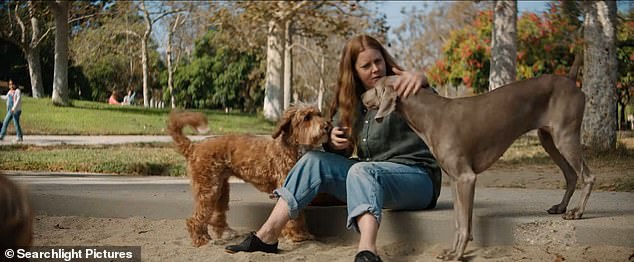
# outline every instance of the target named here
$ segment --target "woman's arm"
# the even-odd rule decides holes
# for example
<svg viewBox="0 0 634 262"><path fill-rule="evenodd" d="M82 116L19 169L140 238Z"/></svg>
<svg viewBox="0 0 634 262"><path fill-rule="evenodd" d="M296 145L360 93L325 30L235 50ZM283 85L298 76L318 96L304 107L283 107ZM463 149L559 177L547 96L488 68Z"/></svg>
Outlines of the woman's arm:
<svg viewBox="0 0 634 262"><path fill-rule="evenodd" d="M415 94L422 88L428 86L428 82L426 77L423 72L405 71L400 70L394 66L392 69L395 74L399 76L394 84L394 88L397 93L399 97L405 98L411 95Z"/></svg>

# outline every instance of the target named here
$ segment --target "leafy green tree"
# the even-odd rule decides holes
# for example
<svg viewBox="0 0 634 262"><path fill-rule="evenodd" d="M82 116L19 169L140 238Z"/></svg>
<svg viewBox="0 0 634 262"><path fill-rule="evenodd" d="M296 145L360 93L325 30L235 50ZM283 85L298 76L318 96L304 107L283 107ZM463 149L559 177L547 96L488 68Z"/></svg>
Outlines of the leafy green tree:
<svg viewBox="0 0 634 262"><path fill-rule="evenodd" d="M566 74L574 59L574 51L578 43L578 36L579 21L573 19L562 10L568 8L564 2L553 2L548 10L541 15L528 12L519 17L517 35L518 40L517 59L517 80L532 78L544 74ZM462 84L473 89L475 93L482 93L487 91L490 60L490 34L492 26L492 13L488 11L482 11L471 25L452 31L443 46L442 50L444 57L438 60L428 71L430 82L435 85L444 85L449 84L455 86Z"/></svg>
<svg viewBox="0 0 634 262"><path fill-rule="evenodd" d="M101 11L100 15L90 23L75 25L71 44L71 59L74 65L82 70L88 83L88 87L81 86L90 90L90 92L81 92L83 98L98 101L105 101L113 91L123 94L130 90L134 90L139 98L142 91L142 79L141 50L140 37L144 29L143 20L136 5L132 2L118 1ZM156 42L150 39L148 43L148 59L149 57L148 83L151 90L160 90L158 77L164 68L158 54Z"/></svg>
<svg viewBox="0 0 634 262"><path fill-rule="evenodd" d="M462 84L474 89L478 94L488 90L489 65L490 61L490 41L492 25L492 12L488 10L486 11L480 11L474 23L450 32L448 39L443 45L442 50L444 57L438 60L428 71L428 76L431 84L436 85L444 85L449 84L455 86Z"/></svg>
<svg viewBox="0 0 634 262"><path fill-rule="evenodd" d="M229 109L234 108L244 111L253 112L260 106L263 95L263 90L259 88L263 76L259 67L260 63L254 54L237 50L231 47L217 44L217 32L211 31L199 40L196 44L191 62L178 68L174 75L174 81L175 89L174 96L177 106L187 108ZM164 100L169 100L169 92L164 92ZM166 75L162 79L166 81Z"/></svg>

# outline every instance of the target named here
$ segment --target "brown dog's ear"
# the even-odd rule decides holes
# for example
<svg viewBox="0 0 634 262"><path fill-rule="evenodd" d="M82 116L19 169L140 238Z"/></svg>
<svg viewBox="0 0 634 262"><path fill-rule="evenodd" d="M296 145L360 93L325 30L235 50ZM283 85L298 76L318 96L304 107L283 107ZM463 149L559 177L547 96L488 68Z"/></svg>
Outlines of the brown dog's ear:
<svg viewBox="0 0 634 262"><path fill-rule="evenodd" d="M294 116L296 111L297 111L295 107L289 107L284 113L282 117L278 122L277 126L272 136L274 139L278 137L279 137L282 132L286 133L290 130L290 126L292 121L293 116Z"/></svg>
<svg viewBox="0 0 634 262"><path fill-rule="evenodd" d="M392 112L396 109L397 97L397 93L393 90L394 77L387 77L383 84L375 86L379 103L379 107L375 116L375 121L381 122L383 118Z"/></svg>

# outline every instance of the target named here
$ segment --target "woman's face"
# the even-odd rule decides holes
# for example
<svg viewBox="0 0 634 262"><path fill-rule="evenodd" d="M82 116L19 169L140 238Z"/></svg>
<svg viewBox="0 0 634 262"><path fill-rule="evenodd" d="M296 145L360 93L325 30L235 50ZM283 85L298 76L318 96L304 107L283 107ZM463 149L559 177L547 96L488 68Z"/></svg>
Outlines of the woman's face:
<svg viewBox="0 0 634 262"><path fill-rule="evenodd" d="M358 76L366 90L373 88L377 81L382 77L386 75L386 67L384 58L378 49L368 48L367 49L359 53L356 61L355 68Z"/></svg>

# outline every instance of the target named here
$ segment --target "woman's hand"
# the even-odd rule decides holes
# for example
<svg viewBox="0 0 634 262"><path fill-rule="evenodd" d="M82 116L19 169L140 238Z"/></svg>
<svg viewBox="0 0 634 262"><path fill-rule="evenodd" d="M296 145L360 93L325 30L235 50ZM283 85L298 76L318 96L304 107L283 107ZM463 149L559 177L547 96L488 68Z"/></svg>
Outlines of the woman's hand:
<svg viewBox="0 0 634 262"><path fill-rule="evenodd" d="M337 150L343 150L348 148L350 143L349 144L348 135L348 128L346 127L334 127L331 131L330 136L330 140L331 148Z"/></svg>
<svg viewBox="0 0 634 262"><path fill-rule="evenodd" d="M411 95L415 94L422 88L428 85L427 79L422 71L417 73L408 71L402 71L397 68L393 67L392 69L395 74L399 76L396 80L394 84L394 89L397 93L399 97L403 98L407 98Z"/></svg>

